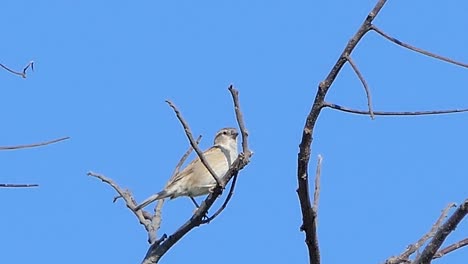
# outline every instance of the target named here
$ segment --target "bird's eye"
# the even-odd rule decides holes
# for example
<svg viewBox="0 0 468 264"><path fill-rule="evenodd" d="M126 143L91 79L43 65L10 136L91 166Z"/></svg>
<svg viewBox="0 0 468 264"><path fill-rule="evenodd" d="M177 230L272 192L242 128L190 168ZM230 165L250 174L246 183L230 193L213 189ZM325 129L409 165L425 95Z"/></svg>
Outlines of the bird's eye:
<svg viewBox="0 0 468 264"><path fill-rule="evenodd" d="M223 131L223 133L221 134L227 135L228 134L227 131Z"/></svg>

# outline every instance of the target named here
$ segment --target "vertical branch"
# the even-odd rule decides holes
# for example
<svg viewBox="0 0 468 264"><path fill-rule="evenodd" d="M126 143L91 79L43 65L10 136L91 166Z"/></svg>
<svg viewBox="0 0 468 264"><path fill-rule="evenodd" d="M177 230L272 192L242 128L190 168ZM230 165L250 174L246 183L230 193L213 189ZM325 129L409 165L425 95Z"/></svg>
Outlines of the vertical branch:
<svg viewBox="0 0 468 264"><path fill-rule="evenodd" d="M232 84L231 84L228 89L230 92L232 96L237 121L241 132L242 138L242 146L244 154L248 155L252 154L251 153L248 147L248 132L245 126L242 113L240 109L240 104L238 96L239 94L238 90L236 90Z"/></svg>
<svg viewBox="0 0 468 264"><path fill-rule="evenodd" d="M358 43L362 38L371 28L372 22L378 14L386 2L386 0L379 0L378 2L366 18L354 36L349 41L337 61L324 81L319 84L318 90L311 109L307 117L302 134L302 138L299 147L297 171L298 188L297 191L302 213L302 225L301 230L305 232L306 239L306 243L309 253L309 262L315 264L319 263L317 259L319 253L314 245L315 241L314 237L316 232L314 223L315 219L313 210L311 206L309 189L308 174L308 167L310 159L312 136L315 125L321 110L324 106L325 97L332 84L345 63L349 60L345 57L350 55Z"/></svg>
<svg viewBox="0 0 468 264"><path fill-rule="evenodd" d="M316 171L315 184L314 199L313 206L313 210L317 216L318 213L318 208L320 192L321 185L320 187L321 172L323 157L320 155L318 155L318 158Z"/></svg>

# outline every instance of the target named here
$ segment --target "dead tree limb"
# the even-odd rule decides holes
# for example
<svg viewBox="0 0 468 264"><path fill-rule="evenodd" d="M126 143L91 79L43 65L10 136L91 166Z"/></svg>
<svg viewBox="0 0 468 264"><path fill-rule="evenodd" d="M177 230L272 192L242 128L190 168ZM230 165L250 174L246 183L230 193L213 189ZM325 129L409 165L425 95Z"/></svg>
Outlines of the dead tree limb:
<svg viewBox="0 0 468 264"><path fill-rule="evenodd" d="M362 38L371 28L371 24L386 2L385 0L380 0L368 15L360 27L355 35L351 38L335 64L324 81L319 84L318 90L311 109L306 119L306 122L303 130L302 137L299 147L298 160L298 168L297 173L298 187L297 191L300 203L302 215L302 229L305 233L305 241L308 248L309 256L309 263L320 264L320 258L317 239L315 235L317 231L314 224L316 216L313 211L310 200L308 173L308 166L310 159L312 136L317 119L324 105L326 95L341 69L348 60L347 58L355 48L357 44Z"/></svg>
<svg viewBox="0 0 468 264"><path fill-rule="evenodd" d="M147 264L158 263L162 256L184 236L195 227L208 223L203 219L217 198L221 195L223 188L233 177L237 177L239 171L245 167L250 162L250 158L252 154L248 146L247 137L248 135L242 115L238 115L241 113L237 90L232 85L228 88L233 97L235 112L239 127L241 131L243 148L237 159L233 163L228 171L227 171L225 176L220 178L221 184L214 189L202 203L191 218L186 222L174 233L159 243L155 243L150 246L142 263ZM223 205L221 211L227 206Z"/></svg>

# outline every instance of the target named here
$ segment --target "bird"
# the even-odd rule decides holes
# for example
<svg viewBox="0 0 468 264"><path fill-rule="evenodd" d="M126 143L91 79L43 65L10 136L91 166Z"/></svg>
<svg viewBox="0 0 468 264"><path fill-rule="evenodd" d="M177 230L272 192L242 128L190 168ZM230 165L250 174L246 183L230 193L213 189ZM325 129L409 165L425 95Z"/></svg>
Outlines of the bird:
<svg viewBox="0 0 468 264"><path fill-rule="evenodd" d="M191 162L191 163L169 180L164 189L148 198L139 205L135 207L135 211L142 209L154 201L166 198L173 199L182 196L189 196L194 202L193 197L204 195L210 193L216 185L216 181L207 169L198 156ZM215 173L218 179L224 176L238 155L237 144L238 131L234 128L222 128L216 133L214 140L214 145L202 153L205 159Z"/></svg>

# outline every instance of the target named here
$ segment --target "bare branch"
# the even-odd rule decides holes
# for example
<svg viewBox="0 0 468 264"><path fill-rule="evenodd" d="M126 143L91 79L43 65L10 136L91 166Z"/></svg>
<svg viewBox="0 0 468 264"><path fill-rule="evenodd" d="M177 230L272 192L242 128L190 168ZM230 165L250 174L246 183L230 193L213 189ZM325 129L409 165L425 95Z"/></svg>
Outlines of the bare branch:
<svg viewBox="0 0 468 264"><path fill-rule="evenodd" d="M152 244L149 249L142 263L145 264L153 263L157 263L164 254L176 243L185 235L194 228L202 224L203 224L203 218L214 203L217 198L221 194L222 190L220 186L217 186L208 196L202 203L191 218L180 227L179 229L160 244ZM227 183L233 177L246 165L247 160L242 152L231 166L227 173L225 177L221 178L222 182Z"/></svg>
<svg viewBox="0 0 468 264"><path fill-rule="evenodd" d="M440 258L447 254L456 250L463 247L468 245L468 238L466 238L464 239L446 247L444 249L440 250L434 255L433 259Z"/></svg>
<svg viewBox="0 0 468 264"><path fill-rule="evenodd" d="M317 167L316 169L315 184L314 197L313 208L312 208L316 215L318 214L318 207L320 192L320 184L321 172L323 157L320 155L318 155Z"/></svg>
<svg viewBox="0 0 468 264"><path fill-rule="evenodd" d="M232 96L236 117L242 137L242 145L244 153L249 153L249 156L253 154L249 149L247 144L248 136L248 132L245 126L242 113L240 110L240 105L238 96L239 92L233 87L232 83L228 88ZM207 218L203 220L203 223L208 223L218 216L227 206L234 192L235 187L237 179L237 174L233 178L229 192L225 200L221 206L212 216Z"/></svg>
<svg viewBox="0 0 468 264"><path fill-rule="evenodd" d="M194 228L202 224L204 224L203 219L217 198L222 192L222 188L219 184L208 196L202 203L195 212L193 216L176 231L161 243L155 243L150 246L144 259L142 264L157 263L164 254L185 235ZM243 122L243 117L238 115L241 111L238 103L234 102L235 106L240 109L236 113L236 118L237 118L243 139L243 143L244 153L240 153L237 158L230 167L225 176L220 179L224 187L233 177L238 176L239 171L245 167L249 163L252 152L249 150L246 135L247 137L247 131ZM233 96L237 98L238 92L231 86L229 91L234 90Z"/></svg>
<svg viewBox="0 0 468 264"><path fill-rule="evenodd" d="M318 90L311 109L306 119L299 148L298 159L298 168L297 172L298 188L297 192L301 207L302 217L302 229L305 233L306 238L305 241L308 247L309 257L309 262L315 264L320 264L319 252L315 246L315 219L310 200L308 176L308 168L310 157L313 131L318 117L324 105L324 100L327 93L343 66L349 60L345 57L351 55L357 44L362 38L371 28L371 24L386 2L385 0L379 0L372 10L368 15L354 36L349 41L337 61L324 81L319 84Z"/></svg>
<svg viewBox="0 0 468 264"><path fill-rule="evenodd" d="M137 204L130 191L121 189L114 181L108 178L103 175L92 172L89 172L88 175L97 178L111 186L118 194L118 196L114 197L113 202L115 203L117 199L121 198L125 201L127 208L129 208L138 219L139 221L144 227L148 234L148 241L150 244L157 243L161 243L168 236L164 235L157 241L157 232L160 228L162 217L161 213L164 200L159 200L154 210L154 215L152 215L148 212L144 210L140 210L136 211L135 208ZM178 173L180 168L191 153L192 149L190 146L189 148L184 154L181 158L179 162L176 166L174 172L172 176L173 177ZM198 144L201 139L201 136L198 136L196 143Z"/></svg>
<svg viewBox="0 0 468 264"><path fill-rule="evenodd" d="M164 204L165 199L161 199L159 200L158 200L154 209L154 214L151 218L150 216L152 226L154 231L154 237L158 238L157 237L157 231L160 229L162 221L162 208ZM155 242L149 239L147 243L151 244Z"/></svg>
<svg viewBox="0 0 468 264"><path fill-rule="evenodd" d="M249 150L247 143L248 141L248 132L245 126L242 113L240 110L240 105L238 96L239 94L232 84L228 88L232 96L237 121L239 125L242 137L242 145L244 153L249 153L250 156L254 153ZM207 218L203 220L203 223L208 223L218 216L226 207L233 195L237 179L237 174L233 178L229 192L225 200L221 206L212 216Z"/></svg>
<svg viewBox="0 0 468 264"><path fill-rule="evenodd" d="M0 146L0 150L12 150L28 148L37 147L43 146L59 142L65 140L69 139L69 137L63 137L65 138L61 138L49 141L38 143L24 145L8 146ZM37 184L0 184L0 187L9 188L15 188L36 187L40 186Z"/></svg>
<svg viewBox="0 0 468 264"><path fill-rule="evenodd" d="M374 111L373 114L379 116L414 116L429 115L448 114L455 113L468 112L468 109L450 109L448 110L442 110L420 111L399 111L401 112L395 111ZM326 107L330 108L349 113L364 115L370 115L369 111L359 110L348 108L338 105L326 102L324 102L322 107Z"/></svg>
<svg viewBox="0 0 468 264"><path fill-rule="evenodd" d="M62 138L56 139L49 141L37 143L23 145L9 146L0 146L0 150L12 150L29 148L38 147L48 145L62 141L69 139L71 137L64 137Z"/></svg>
<svg viewBox="0 0 468 264"><path fill-rule="evenodd" d="M103 175L96 173L92 172L88 172L88 176L94 177L99 179L103 182L111 186L119 195L118 197L123 199L125 201L126 205L133 213L144 227L148 234L148 240L152 242L156 241L156 236L155 238L156 231L153 226L150 220L144 215L143 210L136 211L135 208L137 204L130 191L121 189L112 179L108 178ZM115 198L114 201L115 203Z"/></svg>
<svg viewBox="0 0 468 264"><path fill-rule="evenodd" d="M240 109L240 105L238 95L239 97L239 92L235 89L233 85L231 84L228 89L230 91L233 100L236 117L242 137L242 145L244 154L245 154L250 157L251 153L250 149L248 147L248 132L245 126L242 113Z"/></svg>
<svg viewBox="0 0 468 264"><path fill-rule="evenodd" d="M220 179L218 177L209 164L205 158L202 151L200 149L196 143L193 137L190 129L187 122L184 119L181 115L180 111L177 108L171 101L167 100L166 101L166 102L174 111L177 117L181 123L184 128L186 135L189 140L192 147L195 151L203 164L210 173L215 180L218 186L224 187L221 183Z"/></svg>
<svg viewBox="0 0 468 264"><path fill-rule="evenodd" d="M388 40L400 46L411 50L433 58L447 62L453 64L463 67L468 68L468 64L456 61L451 59L447 57L442 56L429 52L400 41L395 38L392 37L384 32L380 29L374 25L372 25L371 28L373 30Z"/></svg>
<svg viewBox="0 0 468 264"><path fill-rule="evenodd" d="M454 231L457 226L463 219L467 215L468 211L468 199L463 202L441 227L437 230L432 239L428 244L420 255L414 260L413 264L429 264L449 234Z"/></svg>
<svg viewBox="0 0 468 264"><path fill-rule="evenodd" d="M40 185L36 184L0 184L0 187L5 188L24 188L33 187L37 187Z"/></svg>
<svg viewBox="0 0 468 264"><path fill-rule="evenodd" d="M431 230L422 237L415 243L408 246L403 253L398 256L391 257L385 261L385 264L410 263L409 257L418 250L425 244L428 239L432 238L443 223L449 212L451 208L456 207L456 204L452 203L447 205L437 220L431 228Z"/></svg>
<svg viewBox="0 0 468 264"><path fill-rule="evenodd" d="M225 200L221 206L212 216L202 220L202 222L203 224L208 223L215 219L227 206L234 192L235 187L237 180L237 176L236 174L233 178L229 192Z"/></svg>
<svg viewBox="0 0 468 264"><path fill-rule="evenodd" d="M9 72L22 77L22 78L26 78L26 73L29 68L34 71L34 63L35 62L31 61L24 67L22 72L15 71L4 65L0 63L0 67L4 68L5 70L9 71Z"/></svg>
<svg viewBox="0 0 468 264"><path fill-rule="evenodd" d="M315 263L320 264L320 249L319 245L317 229L318 213L318 208L320 192L320 182L321 174L322 160L323 160L321 155L318 155L318 158L315 179L315 184L314 197L312 211L312 225L309 230L311 232L309 235L312 240L307 244L309 248L309 257L314 261L310 263ZM305 227L301 225L301 231L305 229Z"/></svg>
<svg viewBox="0 0 468 264"><path fill-rule="evenodd" d="M151 223L155 232L159 230L161 225L162 219L162 209L165 199L160 199L162 200L158 200L154 209L154 215L150 216L149 219L151 219ZM175 177L179 172L181 167L187 159L191 153L193 149L191 145L181 158L175 168L173 173L171 177L171 179ZM198 145L201 140L202 136L200 134L196 140L196 144ZM147 241L151 244L155 241ZM166 185L167 188L167 184L172 181L170 179ZM157 234L155 233L154 236L157 237ZM159 241L162 242L163 240Z"/></svg>
<svg viewBox="0 0 468 264"><path fill-rule="evenodd" d="M370 90L366 81L355 63L349 55L346 55L346 57L352 68L357 75L363 86L365 90L367 99L368 107L371 118L372 119L374 119L375 118L372 107L372 100L370 92Z"/></svg>

